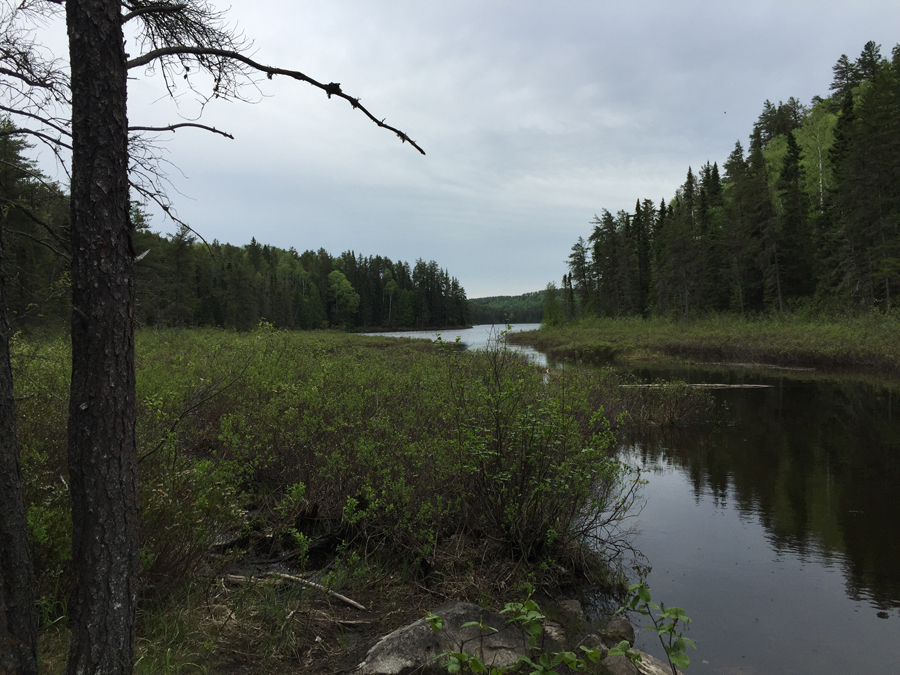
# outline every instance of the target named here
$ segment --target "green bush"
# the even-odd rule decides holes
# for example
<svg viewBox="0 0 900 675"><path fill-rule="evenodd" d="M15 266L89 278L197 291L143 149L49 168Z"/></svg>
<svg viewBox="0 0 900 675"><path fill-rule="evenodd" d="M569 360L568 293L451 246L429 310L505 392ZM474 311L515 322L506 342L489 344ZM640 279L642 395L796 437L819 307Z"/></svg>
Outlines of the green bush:
<svg viewBox="0 0 900 675"><path fill-rule="evenodd" d="M460 519L477 534L505 544L526 558L541 556L587 538L598 538L606 526L621 519L634 496L614 455L614 435L601 403L604 391L598 388L598 379L575 369L565 370L548 377L499 342L485 352L461 353L446 349L451 397L447 412L454 425L454 470L462 490Z"/></svg>

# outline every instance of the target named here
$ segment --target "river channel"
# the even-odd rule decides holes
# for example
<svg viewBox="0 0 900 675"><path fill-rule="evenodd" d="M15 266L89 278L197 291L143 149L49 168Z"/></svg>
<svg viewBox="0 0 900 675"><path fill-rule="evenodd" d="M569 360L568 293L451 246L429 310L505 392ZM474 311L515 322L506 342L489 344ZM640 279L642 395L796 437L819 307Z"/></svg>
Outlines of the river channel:
<svg viewBox="0 0 900 675"><path fill-rule="evenodd" d="M635 545L653 567L648 579L655 600L683 607L694 621L686 634L698 643L686 675L900 673L900 383L879 383L859 377L825 377L817 373L698 366L634 371L647 380L679 378L693 383L749 384L768 386L714 390L714 420L700 429L649 435L622 446L623 460L642 470L646 479L643 511L635 519ZM477 336L490 335L489 326L462 331L445 331L441 339L453 342L458 332L471 349L484 346ZM655 636L643 630L638 646L664 658ZM534 361L545 364L540 352L525 350Z"/></svg>

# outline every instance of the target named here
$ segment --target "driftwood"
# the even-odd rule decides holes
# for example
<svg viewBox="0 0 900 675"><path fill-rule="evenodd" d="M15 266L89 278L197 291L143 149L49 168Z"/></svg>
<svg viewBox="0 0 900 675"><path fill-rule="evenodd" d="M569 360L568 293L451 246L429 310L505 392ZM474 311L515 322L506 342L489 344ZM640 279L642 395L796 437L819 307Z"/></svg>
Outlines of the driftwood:
<svg viewBox="0 0 900 675"><path fill-rule="evenodd" d="M749 368L774 370L810 372L817 369L812 367L790 366L780 366L775 364L753 363L731 362L693 362L692 365L707 366L715 366L733 368Z"/></svg>
<svg viewBox="0 0 900 675"><path fill-rule="evenodd" d="M775 385L763 384L725 384L703 383L692 384L688 383L685 386L698 389L746 389L773 388ZM640 384L620 385L621 388L638 388L642 389L659 388L669 388L683 386L682 384L656 383L652 384Z"/></svg>
<svg viewBox="0 0 900 675"><path fill-rule="evenodd" d="M366 611L366 608L361 604L345 596L330 590L319 584L311 581L299 576L275 572L270 572L267 576L296 583L300 585L315 589L339 600L355 608ZM247 583L259 578L240 575L229 574L224 576L224 580L234 583Z"/></svg>

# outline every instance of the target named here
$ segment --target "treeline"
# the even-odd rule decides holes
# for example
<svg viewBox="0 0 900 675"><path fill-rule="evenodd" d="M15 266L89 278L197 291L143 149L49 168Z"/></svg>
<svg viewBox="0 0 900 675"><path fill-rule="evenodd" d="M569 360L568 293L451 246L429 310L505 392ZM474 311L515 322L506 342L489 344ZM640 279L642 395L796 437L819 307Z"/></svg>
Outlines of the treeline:
<svg viewBox="0 0 900 675"><path fill-rule="evenodd" d="M134 237L136 253L148 252L136 268L139 322L152 326L219 326L247 330L263 320L283 328L308 329L327 327L360 328L421 328L467 325L469 314L465 292L461 285L434 261L417 260L414 265L380 256L363 257L349 250L336 257L324 250L299 252L258 243L254 238L250 244L240 247L213 241L209 246L197 241L185 227L171 237L164 237L138 225Z"/></svg>
<svg viewBox="0 0 900 675"><path fill-rule="evenodd" d="M186 227L169 237L151 232L139 205L131 213L136 264L137 322L144 326L214 326L248 330L263 320L282 328L305 329L328 327L357 328L421 328L469 325L469 307L463 287L434 261L417 260L414 265L378 256L364 257L349 251L335 257L324 250L299 252L260 244L254 239L247 246L199 242ZM0 279L13 329L64 325L69 315L68 195L40 173L24 154L30 146L19 136L7 133L13 129L8 122L0 124Z"/></svg>
<svg viewBox="0 0 900 675"><path fill-rule="evenodd" d="M687 318L712 312L759 313L808 307L822 311L852 311L874 308L889 312L900 287L900 44L892 50L892 61L882 57L879 46L869 41L855 62L842 55L835 67L829 98L814 97L808 107L793 98L776 106L767 100L754 127L746 151L739 141L722 167L707 162L697 174L689 167L685 182L670 201L638 200L633 213L601 211L587 240L580 238L572 248L562 286L564 302L555 312L561 317L583 314L610 316L669 314Z"/></svg>
<svg viewBox="0 0 900 675"><path fill-rule="evenodd" d="M470 315L473 324L539 323L543 320L544 312L544 291L538 291L515 296L496 296L480 298L469 300Z"/></svg>
<svg viewBox="0 0 900 675"><path fill-rule="evenodd" d="M13 126L0 119L0 302L6 302L13 330L25 325L31 326L62 323L69 315L69 203L68 196L54 183L42 175L34 163L23 156L29 146L22 137L12 134Z"/></svg>

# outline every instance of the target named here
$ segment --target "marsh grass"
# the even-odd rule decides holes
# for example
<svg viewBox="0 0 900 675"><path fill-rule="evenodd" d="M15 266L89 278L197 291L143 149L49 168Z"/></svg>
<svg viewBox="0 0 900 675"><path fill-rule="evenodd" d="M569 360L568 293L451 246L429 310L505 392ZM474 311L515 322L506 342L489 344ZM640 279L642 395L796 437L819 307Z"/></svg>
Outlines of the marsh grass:
<svg viewBox="0 0 900 675"><path fill-rule="evenodd" d="M639 484L616 460L614 438L627 422L625 396L614 373L567 369L547 375L501 347L471 354L421 341L327 333L285 333L264 325L252 333L205 330L140 331L137 336L138 449L141 492L142 571L137 672L207 672L232 663L249 672L334 657L348 639L346 610L324 595L260 578L267 569L312 574L328 588L349 590L397 620L413 605L449 595L493 604L526 579L548 589L578 579L620 582L608 565L629 546L622 532ZM63 338L30 342L18 337L13 348L29 521L45 624L43 658L52 671L64 652L70 523L65 452L69 352ZM255 582L234 586L222 580L235 568ZM658 422L679 413L641 414Z"/></svg>
<svg viewBox="0 0 900 675"><path fill-rule="evenodd" d="M800 313L744 318L727 315L712 316L687 322L664 317L603 319L591 318L555 327L514 334L511 339L516 342L531 344L560 359L575 358L594 363L606 363L616 360L634 360L672 357L710 361L734 361L764 363L791 366L841 367L900 372L900 315L871 312L852 316L813 316Z"/></svg>

